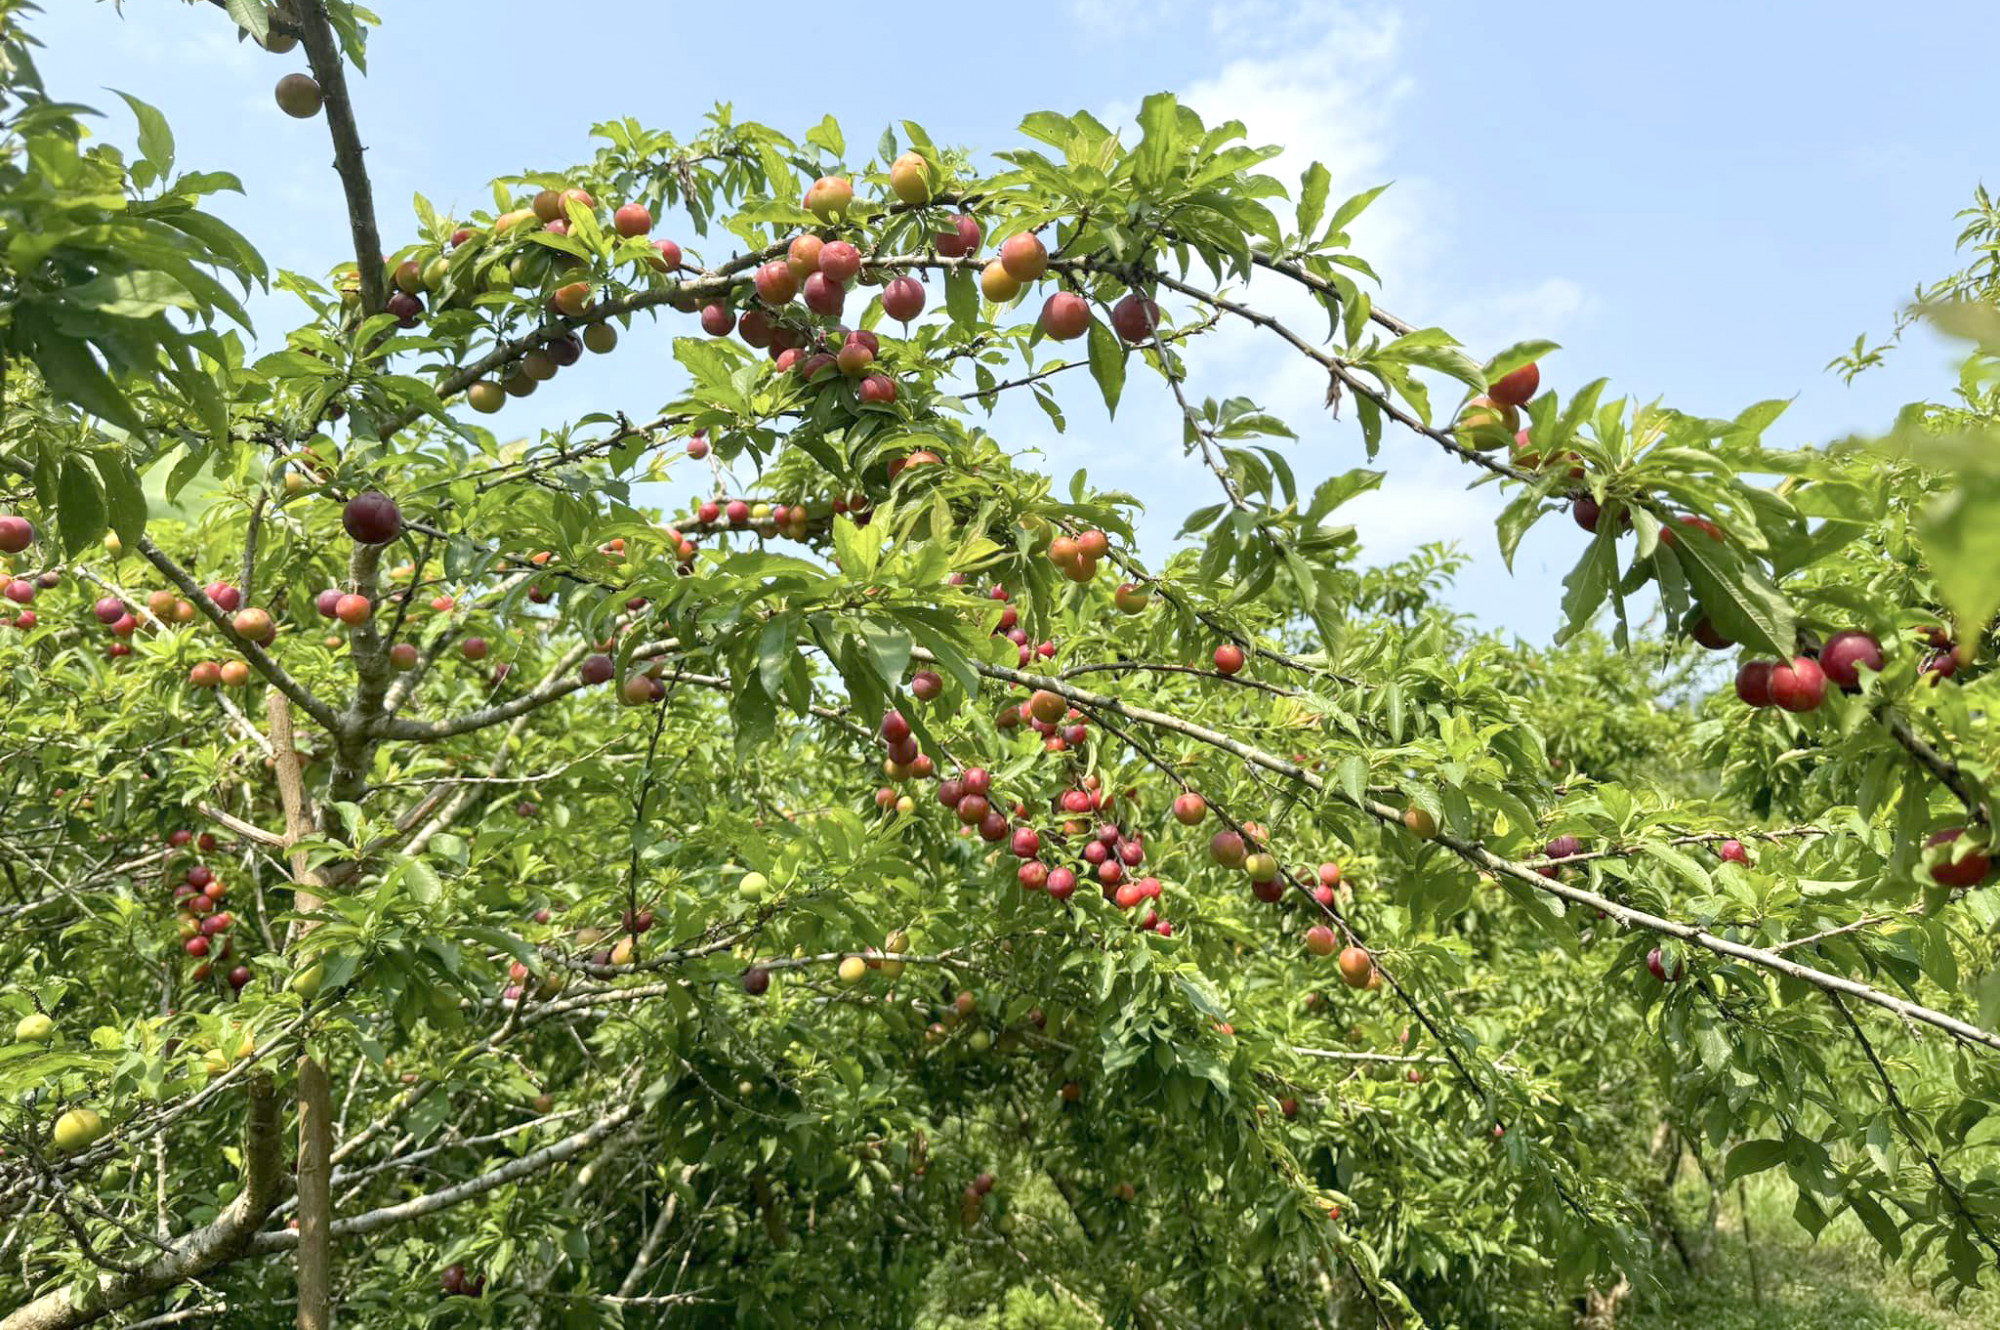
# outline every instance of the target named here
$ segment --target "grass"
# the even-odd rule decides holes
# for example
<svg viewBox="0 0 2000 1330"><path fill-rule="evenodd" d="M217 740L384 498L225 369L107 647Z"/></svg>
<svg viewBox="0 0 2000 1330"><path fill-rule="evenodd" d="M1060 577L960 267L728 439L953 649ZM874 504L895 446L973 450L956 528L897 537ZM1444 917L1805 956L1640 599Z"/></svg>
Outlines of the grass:
<svg viewBox="0 0 2000 1330"><path fill-rule="evenodd" d="M1723 1210L1713 1247L1700 1271L1647 1295L1620 1320L1621 1330L1989 1330L2000 1323L2000 1296L1989 1290L1968 1293L1954 1308L1933 1297L1922 1280L1913 1280L1905 1269L1881 1262L1873 1242L1850 1214L1828 1226L1817 1242L1790 1217L1794 1196L1787 1184L1767 1178L1750 1190L1750 1228L1755 1240L1759 1299L1754 1295L1740 1212L1733 1203Z"/></svg>

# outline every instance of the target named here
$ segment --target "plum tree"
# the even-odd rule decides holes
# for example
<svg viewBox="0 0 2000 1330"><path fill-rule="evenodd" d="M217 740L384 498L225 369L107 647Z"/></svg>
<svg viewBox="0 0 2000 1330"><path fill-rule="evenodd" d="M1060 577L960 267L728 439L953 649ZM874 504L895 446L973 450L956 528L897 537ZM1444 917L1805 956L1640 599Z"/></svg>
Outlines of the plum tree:
<svg viewBox="0 0 2000 1330"><path fill-rule="evenodd" d="M1724 418L1621 395L1538 339L1478 353L1379 303L1325 170L1287 189L1262 146L1160 94L1126 126L1038 112L1016 142L947 147L911 120L864 149L827 120L800 137L722 113L685 139L620 118L583 162L538 163L459 215L382 209L366 174L365 10L327 3L188 7L179 18L301 40L330 139L344 252L285 278L206 207L224 172L175 169L149 107L130 151L38 85L20 6L0 8L8 123L0 214L35 250L0 253L5 347L0 509L5 598L0 993L18 1043L0 1071L0 1327L219 1314L248 1325L292 1320L333 1287L371 1324L607 1322L650 1307L751 1324L955 1325L1023 1296L1022 1324L1540 1325L1564 1298L1669 1274L1655 1135L1721 1160L1716 1180L1780 1164L1808 1228L1846 1211L1914 1273L1947 1289L1986 1278L2000 1237L1979 1124L2000 1113L1991 1012L1992 581L1975 534L2000 517L2000 411L1977 393L1907 411L1881 447L1787 450L1766 437L1776 403ZM1349 464L1398 429L1492 487L1500 554L1553 513L1577 563L1560 585L1520 564L1515 586L1561 608L1557 645L1522 644L1449 610L1450 560L1366 565L1339 509L1381 479ZM1182 422L1156 460L1216 489L1170 549L1139 538L1136 501L1099 466L1056 480L1007 443L1013 402L1093 446L1143 392ZM1343 409L1307 427L1194 372L1221 327L1254 339ZM636 410L593 377L656 322L674 337ZM529 429L501 407L559 376L575 418ZM274 325L244 326L234 291L269 284ZM1984 328L2000 280L1954 283ZM1990 381L1991 347L1956 382Z"/></svg>

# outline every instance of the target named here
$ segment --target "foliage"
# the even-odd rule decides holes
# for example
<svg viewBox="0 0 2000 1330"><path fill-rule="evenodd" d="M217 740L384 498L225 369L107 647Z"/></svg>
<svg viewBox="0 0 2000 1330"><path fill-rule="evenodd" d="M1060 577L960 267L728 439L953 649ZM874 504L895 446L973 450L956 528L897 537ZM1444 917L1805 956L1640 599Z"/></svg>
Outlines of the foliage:
<svg viewBox="0 0 2000 1330"><path fill-rule="evenodd" d="M420 196L380 272L372 243L319 276L279 272L197 206L231 178L177 170L168 126L135 98L137 156L85 138L86 111L42 94L17 0L0 0L6 76L0 162L1 512L37 534L9 565L0 1011L53 1020L0 1046L1 1327L202 1308L244 1325L286 1321L322 1255L353 1323L1137 1326L1514 1325L1673 1267L1664 1159L1696 1158L1717 1186L1782 1170L1807 1230L1858 1223L1884 1255L1947 1292L1986 1281L2000 1252L2000 988L1984 874L1993 768L1996 293L1961 283L1934 315L1971 348L1955 406L1912 407L1888 437L1785 452L1764 442L1782 403L1706 420L1593 383L1529 395L1519 439L1497 403L1558 348L1536 341L1483 355L1377 307L1348 229L1378 191L1336 203L1317 164L1293 186L1262 172L1277 151L1154 95L1131 130L1040 112L992 159L897 124L869 151L829 118L796 138L718 110L688 141L620 119L589 162L496 181L492 210L445 218ZM1191 399L1185 369L1219 323L1243 322L1320 373L1372 459L1386 430L1413 430L1510 495L1496 532L1502 558L1544 517L1585 526L1555 650L1484 635L1442 604L1457 552L1368 570L1339 509L1382 479L1360 467L1302 487L1291 460L1315 435L1243 398ZM1079 433L1141 392L1170 393L1218 502L1186 516L1182 549L1148 563L1115 478L1041 475L989 431L994 400L1021 394ZM598 411L524 439L491 412L655 318L686 328L654 419ZM339 0L230 4L184 17L241 23L275 51L298 39L321 91L356 235L374 235L339 70L362 61L373 16ZM1884 663L1801 712L1745 708L1697 641L1789 662L1851 628L1875 635ZM335 1123L330 1239L302 1170L270 1170L268 1086ZM799 236L853 245L857 281L783 290ZM252 340L236 294L267 280L304 310L282 342ZM664 514L647 497L693 469L715 493ZM897 280L921 283L929 313L892 320L883 305ZM54 1142L58 1114L101 1113L101 1140ZM399 506L384 543L357 523L371 491ZM1311 302L1314 325L1286 323L1266 296ZM988 773L991 816L949 783ZM654 244L667 216L685 219L684 251Z"/></svg>

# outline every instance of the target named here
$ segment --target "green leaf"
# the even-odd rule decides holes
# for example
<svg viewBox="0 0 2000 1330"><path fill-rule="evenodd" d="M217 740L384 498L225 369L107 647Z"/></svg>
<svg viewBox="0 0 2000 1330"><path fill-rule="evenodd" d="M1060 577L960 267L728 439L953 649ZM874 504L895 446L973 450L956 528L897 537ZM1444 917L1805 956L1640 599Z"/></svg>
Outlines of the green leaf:
<svg viewBox="0 0 2000 1330"><path fill-rule="evenodd" d="M108 521L126 547L135 549L144 532L148 516L148 507L140 478L122 453L99 453L92 458L103 485L108 502Z"/></svg>
<svg viewBox="0 0 2000 1330"><path fill-rule="evenodd" d="M263 0L226 0L226 8L229 15L254 38L261 43L269 36L269 10Z"/></svg>
<svg viewBox="0 0 2000 1330"><path fill-rule="evenodd" d="M1725 1160L1724 1179L1725 1186L1739 1178L1768 1170L1784 1162L1787 1147L1783 1140L1758 1139L1743 1142L1732 1149Z"/></svg>
<svg viewBox="0 0 2000 1330"><path fill-rule="evenodd" d="M1297 207L1297 232L1302 239L1309 241L1323 213L1329 194L1332 175L1322 163L1315 161L1302 173L1300 198Z"/></svg>
<svg viewBox="0 0 2000 1330"><path fill-rule="evenodd" d="M953 269L945 278L946 309L954 325L961 328L970 328L978 323L980 298L973 273L968 269Z"/></svg>
<svg viewBox="0 0 2000 1330"><path fill-rule="evenodd" d="M1961 638L1972 641L2000 608L2000 532L2000 474L1961 474L1959 484L1932 495L1919 514L1919 531L1940 595L1953 612Z"/></svg>
<svg viewBox="0 0 2000 1330"><path fill-rule="evenodd" d="M1719 542L1694 529L1684 528L1672 546L1698 602L1715 627L1729 638L1748 647L1764 650L1781 658L1790 658L1796 646L1796 617L1788 599L1767 579L1760 565L1739 555L1728 542Z"/></svg>
<svg viewBox="0 0 2000 1330"><path fill-rule="evenodd" d="M75 307L116 318L145 319L172 309L191 311L199 304L188 291L164 272L143 270L107 273L90 281L64 290L58 298L59 306Z"/></svg>
<svg viewBox="0 0 2000 1330"><path fill-rule="evenodd" d="M1101 320L1092 320L1089 326L1088 341L1088 353L1091 372L1099 386L1110 414L1114 418L1126 374L1125 352L1110 329Z"/></svg>
<svg viewBox="0 0 2000 1330"><path fill-rule="evenodd" d="M145 161L153 167L159 178L163 180L170 174L174 159L175 147L174 139L165 117L155 108L128 93L120 92L119 96L130 106L138 123L138 145Z"/></svg>
<svg viewBox="0 0 2000 1330"><path fill-rule="evenodd" d="M1564 581L1566 592L1562 603L1566 621L1556 636L1559 642L1566 641L1587 626L1605 600L1616 574L1617 555L1612 522L1600 522L1602 528Z"/></svg>
<svg viewBox="0 0 2000 1330"><path fill-rule="evenodd" d="M1134 178L1141 188L1150 191L1157 190L1167 183L1180 156L1180 123L1177 101L1172 93L1149 94L1144 100L1137 119L1143 138L1134 153Z"/></svg>
<svg viewBox="0 0 2000 1330"><path fill-rule="evenodd" d="M103 492L94 473L80 455L72 454L63 459L58 487L58 523L65 552L72 557L92 542L100 538L106 529L106 506Z"/></svg>
<svg viewBox="0 0 2000 1330"><path fill-rule="evenodd" d="M1385 183L1355 195L1343 202L1328 223L1326 239L1330 239L1343 231L1356 218L1381 194L1388 188L1389 184Z"/></svg>
<svg viewBox="0 0 2000 1330"><path fill-rule="evenodd" d="M1900 1258L1903 1249L1902 1232L1888 1213L1873 1197L1858 1190L1848 1192L1847 1200L1850 1207L1877 1242L1892 1259Z"/></svg>
<svg viewBox="0 0 2000 1330"><path fill-rule="evenodd" d="M84 342L59 333L51 326L39 307L23 306L16 311L17 328L30 339L30 355L54 395L133 433L144 433L145 424Z"/></svg>

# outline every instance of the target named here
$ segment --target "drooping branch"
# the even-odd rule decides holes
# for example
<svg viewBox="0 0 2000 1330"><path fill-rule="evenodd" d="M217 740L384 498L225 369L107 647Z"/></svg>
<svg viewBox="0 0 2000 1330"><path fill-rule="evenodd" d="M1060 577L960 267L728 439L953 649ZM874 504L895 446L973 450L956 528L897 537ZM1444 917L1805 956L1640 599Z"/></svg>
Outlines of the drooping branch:
<svg viewBox="0 0 2000 1330"><path fill-rule="evenodd" d="M1500 857L1479 843L1440 832L1433 840L1477 867L1580 906L1591 908L1627 926L1661 934L1806 983L1830 993L1841 993L1943 1031L1961 1042L2000 1053L2000 1036L1945 1013L1898 998L1853 979L1799 964L1776 953L1713 934L1700 926L1671 920L1546 876L1529 867ZM1368 797L1356 801L1312 771L1207 726L1079 688L1061 679L975 661L974 670L996 680L1054 692L1080 705L1107 711L1147 726L1179 734L1230 753L1248 763L1345 802L1390 827L1403 829L1402 811ZM920 647L912 654L920 660L935 661Z"/></svg>

